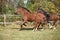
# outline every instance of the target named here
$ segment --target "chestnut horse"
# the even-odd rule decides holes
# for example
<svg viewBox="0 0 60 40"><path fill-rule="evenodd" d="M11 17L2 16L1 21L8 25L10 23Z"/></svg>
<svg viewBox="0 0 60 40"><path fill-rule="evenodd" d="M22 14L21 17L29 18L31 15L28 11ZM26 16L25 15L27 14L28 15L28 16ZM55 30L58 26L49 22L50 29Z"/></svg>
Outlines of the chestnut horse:
<svg viewBox="0 0 60 40"><path fill-rule="evenodd" d="M50 16L50 22L49 27L55 29L56 29L57 23L58 20L59 22L60 16L54 13L53 14L49 14Z"/></svg>
<svg viewBox="0 0 60 40"><path fill-rule="evenodd" d="M56 27L57 23L56 25L57 22L60 18L60 16L54 13L55 14L49 14L45 11L42 9L38 8L38 12L43 13L46 17L47 22L49 27L52 28L56 29Z"/></svg>
<svg viewBox="0 0 60 40"><path fill-rule="evenodd" d="M43 26L46 21L46 19L45 15L41 14L43 13L39 13L37 12L36 14L32 13L27 9L21 6L20 7L19 6L15 12L15 14L19 14L18 13L22 15L22 21L20 31L23 27L23 24L24 26L26 22L30 21L30 22L34 21L35 25L33 29L34 31L37 30L37 29L39 26L41 22L42 26Z"/></svg>

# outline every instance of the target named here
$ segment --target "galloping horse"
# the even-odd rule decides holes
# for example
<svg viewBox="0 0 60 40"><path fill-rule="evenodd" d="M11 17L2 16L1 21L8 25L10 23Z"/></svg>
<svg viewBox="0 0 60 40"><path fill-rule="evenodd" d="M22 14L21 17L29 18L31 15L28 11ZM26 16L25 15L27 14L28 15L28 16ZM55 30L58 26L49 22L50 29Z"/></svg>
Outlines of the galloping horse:
<svg viewBox="0 0 60 40"><path fill-rule="evenodd" d="M54 13L53 14L49 14L50 16L50 25L49 23L50 28L56 29L57 23L57 22L60 18L60 16Z"/></svg>
<svg viewBox="0 0 60 40"><path fill-rule="evenodd" d="M32 21L36 22L35 23L35 25L33 30L37 30L38 27L41 22L42 26L44 24L46 19L45 15L44 15L40 13L32 14L34 13L32 13L27 9L21 6L20 7L19 6L15 12L15 14L19 14L18 13L22 15L22 22L20 31L23 27L23 24L24 26L27 21L33 22Z"/></svg>
<svg viewBox="0 0 60 40"><path fill-rule="evenodd" d="M60 18L60 16L54 13L55 14L48 14L47 12L42 9L38 8L38 12L43 13L46 17L48 24L49 27L52 28L57 29L55 28L57 24L56 23Z"/></svg>
<svg viewBox="0 0 60 40"><path fill-rule="evenodd" d="M46 17L47 22L49 23L50 18L48 17L50 17L48 13L44 10L40 8L39 7L37 11L40 13L44 14Z"/></svg>

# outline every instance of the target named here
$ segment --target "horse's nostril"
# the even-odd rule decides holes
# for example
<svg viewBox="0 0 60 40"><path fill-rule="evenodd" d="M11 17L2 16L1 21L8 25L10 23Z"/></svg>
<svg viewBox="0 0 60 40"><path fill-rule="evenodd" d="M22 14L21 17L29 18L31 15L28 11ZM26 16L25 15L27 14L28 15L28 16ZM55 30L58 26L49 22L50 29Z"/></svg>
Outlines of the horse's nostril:
<svg viewBox="0 0 60 40"><path fill-rule="evenodd" d="M16 11L14 14L17 15Z"/></svg>

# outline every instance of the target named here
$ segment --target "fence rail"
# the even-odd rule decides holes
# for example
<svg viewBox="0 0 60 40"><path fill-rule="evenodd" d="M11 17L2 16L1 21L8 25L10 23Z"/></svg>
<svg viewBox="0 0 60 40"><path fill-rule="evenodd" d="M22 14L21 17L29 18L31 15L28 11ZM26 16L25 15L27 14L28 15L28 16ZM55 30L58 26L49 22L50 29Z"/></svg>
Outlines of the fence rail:
<svg viewBox="0 0 60 40"><path fill-rule="evenodd" d="M18 16L21 17L20 15L14 15L2 14L4 15L0 15L0 17L3 17L3 22L0 22L1 25L2 23L5 27L7 24L17 23L19 21L15 22L6 22L6 18L8 21L7 16L8 18L13 16L16 17Z"/></svg>
<svg viewBox="0 0 60 40"><path fill-rule="evenodd" d="M6 14L8 15L4 14L2 15L0 15L0 17L3 17L3 21L1 22L0 23L1 25L2 23L5 27L7 24L17 23L21 23L21 21L14 21L16 22L12 21L14 22L9 22L5 21L9 19L6 18L9 17L7 18L14 16L15 17L19 17L17 16L21 17L21 15L10 15ZM58 22L60 22L59 20Z"/></svg>
<svg viewBox="0 0 60 40"><path fill-rule="evenodd" d="M19 15L15 15L3 14L4 15L0 15L0 17L9 16L21 16Z"/></svg>

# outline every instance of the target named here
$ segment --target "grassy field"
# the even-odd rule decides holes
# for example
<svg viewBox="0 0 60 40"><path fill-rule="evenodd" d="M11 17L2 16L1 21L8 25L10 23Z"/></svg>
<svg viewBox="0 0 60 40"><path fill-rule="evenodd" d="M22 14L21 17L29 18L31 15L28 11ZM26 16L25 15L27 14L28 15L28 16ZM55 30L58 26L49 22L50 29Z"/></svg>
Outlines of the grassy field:
<svg viewBox="0 0 60 40"><path fill-rule="evenodd" d="M29 29L32 27L29 25L27 26L26 29L21 30L23 31L19 31L19 26L17 25L9 25L5 27L1 26L0 27L0 40L60 40L60 26L59 28L60 25L58 25L56 30L51 30L46 28L45 30L39 30L34 32L31 30L26 30L28 29L28 26L31 27Z"/></svg>

